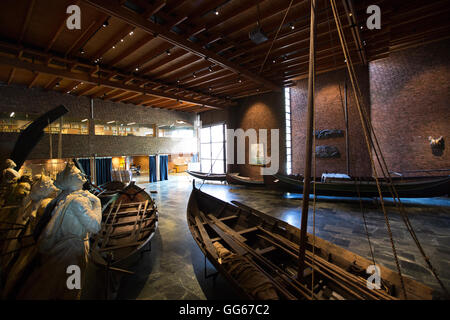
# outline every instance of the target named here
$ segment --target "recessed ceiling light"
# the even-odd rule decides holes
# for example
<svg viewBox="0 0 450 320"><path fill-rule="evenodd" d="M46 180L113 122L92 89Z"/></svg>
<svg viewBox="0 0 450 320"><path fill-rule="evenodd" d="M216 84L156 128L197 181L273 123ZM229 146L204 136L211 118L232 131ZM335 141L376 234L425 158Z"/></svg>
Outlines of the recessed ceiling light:
<svg viewBox="0 0 450 320"><path fill-rule="evenodd" d="M140 69L137 67L136 66L135 71L138 71Z"/></svg>
<svg viewBox="0 0 450 320"><path fill-rule="evenodd" d="M80 53L82 54L86 53L85 52L83 48L80 48Z"/></svg>
<svg viewBox="0 0 450 320"><path fill-rule="evenodd" d="M219 15L219 13L217 9L215 11L215 15Z"/></svg>
<svg viewBox="0 0 450 320"><path fill-rule="evenodd" d="M169 49L167 51L166 49L166 53L169 57L171 54L171 53Z"/></svg>
<svg viewBox="0 0 450 320"><path fill-rule="evenodd" d="M135 33L132 31L128 34L131 36Z"/></svg>
<svg viewBox="0 0 450 320"><path fill-rule="evenodd" d="M112 50L113 49L117 48L114 46L116 45L112 46Z"/></svg>
<svg viewBox="0 0 450 320"><path fill-rule="evenodd" d="M295 26L291 23L290 22L290 27L293 31L295 28Z"/></svg>
<svg viewBox="0 0 450 320"><path fill-rule="evenodd" d="M110 24L109 23L107 19L103 24L103 25L101 26L106 27Z"/></svg>

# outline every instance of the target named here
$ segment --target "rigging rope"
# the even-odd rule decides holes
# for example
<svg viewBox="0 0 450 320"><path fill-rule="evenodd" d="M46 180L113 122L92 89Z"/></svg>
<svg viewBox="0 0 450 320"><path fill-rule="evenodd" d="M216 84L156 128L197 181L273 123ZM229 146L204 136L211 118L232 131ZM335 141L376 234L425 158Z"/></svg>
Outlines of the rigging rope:
<svg viewBox="0 0 450 320"><path fill-rule="evenodd" d="M341 35L342 27L336 16L337 11L335 1L331 0L330 1L333 7L333 11L338 29L342 47L347 60L347 67L350 73L353 88L365 135L366 139L366 143L370 143L372 147L384 178L387 179L387 184L390 193L407 229L424 259L428 267L447 296L449 295L448 291L440 279L438 274L424 250L417 236L401 202L391 176L376 135L365 108L361 108L359 100L359 97L362 97L361 90L357 82L355 83L352 77L356 78L356 74L348 52L349 52L347 44L345 40L345 36ZM377 173L370 148L369 149L369 153L377 184L379 191L381 203L384 213L384 203L378 181ZM388 231L391 232L387 215L385 215ZM368 137L367 128L371 134ZM354 90L356 86L357 92ZM394 256L396 256L395 251L394 252ZM403 286L403 279L401 278Z"/></svg>
<svg viewBox="0 0 450 320"><path fill-rule="evenodd" d="M389 220L386 209L384 205L384 202L380 184L377 172L373 158L371 144L365 119L363 114L358 95L360 92L359 86L355 82L355 74L349 53L342 26L337 11L335 0L330 0L337 29L349 72L357 107L359 113L367 146L372 167L374 172L375 180L386 224L396 265L402 287L404 298L407 299L406 289L405 286L393 237Z"/></svg>
<svg viewBox="0 0 450 320"><path fill-rule="evenodd" d="M293 1L294 0L291 0L289 5L284 16L278 29L275 36L272 41L271 45L268 51L267 52L260 69L259 71L259 75L261 73L263 69L269 55L272 49L274 42L275 42L282 27L286 17L292 5Z"/></svg>

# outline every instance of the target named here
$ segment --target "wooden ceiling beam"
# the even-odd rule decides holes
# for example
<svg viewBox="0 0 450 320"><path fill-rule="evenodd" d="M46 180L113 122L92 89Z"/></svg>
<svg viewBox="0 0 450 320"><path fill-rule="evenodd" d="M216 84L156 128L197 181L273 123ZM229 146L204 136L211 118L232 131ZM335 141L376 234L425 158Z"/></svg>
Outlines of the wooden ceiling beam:
<svg viewBox="0 0 450 320"><path fill-rule="evenodd" d="M104 86L126 90L134 92L138 92L161 96L162 97L174 99L178 99L195 103L204 103L211 107L217 107L217 105L206 104L203 96L201 99L187 97L183 94L174 95L174 94L164 92L163 90L156 90L134 84L125 84L118 81L111 81L98 76L94 77L85 72L79 72L78 70L70 71L59 66L52 67L52 66L40 63L34 59L31 61L22 60L18 58L12 58L5 56L0 57L0 63L35 72L34 71L64 78L92 84L98 84ZM144 79L137 76L133 77L135 79L143 81L141 82L149 81L148 79ZM50 59L55 62L59 59L56 56ZM110 73L110 71L106 69L101 69L102 72ZM160 84L166 87L170 87L172 85L164 84ZM34 52L37 50L30 50L29 52ZM42 54L45 58L48 54Z"/></svg>
<svg viewBox="0 0 450 320"><path fill-rule="evenodd" d="M36 1L34 0L30 0L29 3L27 12L23 22L22 27L18 41L18 43L21 43L28 29L32 14L34 6Z"/></svg>
<svg viewBox="0 0 450 320"><path fill-rule="evenodd" d="M104 15L103 16L91 22L87 28L85 28L83 32L77 40L73 42L73 43L68 49L65 53L65 56L72 56L81 49L83 48L83 47L86 43L102 26L105 21L108 17L109 16Z"/></svg>
<svg viewBox="0 0 450 320"><path fill-rule="evenodd" d="M120 62L127 57L141 48L155 38L151 35L145 35L144 37L134 44L130 46L120 54L110 61L108 63L109 66L113 66Z"/></svg>
<svg viewBox="0 0 450 320"><path fill-rule="evenodd" d="M64 12L60 21L58 25L58 27L44 50L46 52L48 52L51 48L59 36L66 26L67 14ZM66 7L71 4L75 5L79 5L80 0L76 0L74 1L68 1Z"/></svg>
<svg viewBox="0 0 450 320"><path fill-rule="evenodd" d="M232 71L240 74L261 85L276 91L280 91L281 87L273 82L254 74L250 73L245 69L235 64L211 51L206 49L201 46L186 39L185 38L170 31L165 28L150 21L138 14L122 7L116 3L105 0L83 0L84 2L89 4L106 14L112 15L128 23L129 24L142 29L147 32L155 35L173 44L202 58L207 58L212 62Z"/></svg>
<svg viewBox="0 0 450 320"><path fill-rule="evenodd" d="M89 92L93 90L98 87L96 85L86 84L84 88L80 90L76 93L77 96L81 96L88 93Z"/></svg>
<svg viewBox="0 0 450 320"><path fill-rule="evenodd" d="M151 62L143 68L140 71L141 74L146 74L148 73L153 76L158 71L163 69L168 64L174 62L172 61L181 57L189 55L189 53L184 50L176 48L171 50L170 51L170 55L161 51L160 55L165 54L167 55L163 58L156 61Z"/></svg>
<svg viewBox="0 0 450 320"><path fill-rule="evenodd" d="M165 52L165 51L170 50L174 48L172 44L166 43L164 43L159 46L151 50L145 54L136 61L133 62L126 67L127 70L135 70L136 67L141 67L141 68L151 61L153 59L159 56ZM142 74L142 69L141 72Z"/></svg>
<svg viewBox="0 0 450 320"><path fill-rule="evenodd" d="M13 69L12 67L8 77L7 83L9 86L12 82L13 81L16 70L17 69L13 67Z"/></svg>
<svg viewBox="0 0 450 320"><path fill-rule="evenodd" d="M101 47L90 57L92 61L102 58L104 54L106 54L109 50L113 49L111 48L135 29L131 26L127 26L119 32L114 34L105 44Z"/></svg>
<svg viewBox="0 0 450 320"><path fill-rule="evenodd" d="M39 72L36 72L33 77L32 81L28 84L28 88L32 88L35 84L40 74Z"/></svg>

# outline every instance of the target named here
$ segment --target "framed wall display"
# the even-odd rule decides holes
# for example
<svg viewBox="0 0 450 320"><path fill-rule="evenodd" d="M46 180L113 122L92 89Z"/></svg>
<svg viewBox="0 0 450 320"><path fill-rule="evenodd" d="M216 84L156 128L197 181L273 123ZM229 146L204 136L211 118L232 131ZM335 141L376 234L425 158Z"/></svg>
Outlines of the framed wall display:
<svg viewBox="0 0 450 320"><path fill-rule="evenodd" d="M264 165L265 163L265 147L263 143L254 143L256 144L251 144L250 149L250 156L249 163L252 165Z"/></svg>

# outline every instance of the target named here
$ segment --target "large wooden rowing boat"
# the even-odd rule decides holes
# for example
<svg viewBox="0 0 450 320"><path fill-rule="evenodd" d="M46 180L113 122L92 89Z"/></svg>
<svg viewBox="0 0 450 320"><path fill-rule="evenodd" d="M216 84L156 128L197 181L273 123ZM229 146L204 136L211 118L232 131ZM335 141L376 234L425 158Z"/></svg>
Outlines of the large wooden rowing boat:
<svg viewBox="0 0 450 320"><path fill-rule="evenodd" d="M92 249L94 259L102 259L112 266L117 264L124 265L123 262L145 248L149 243L156 231L158 224L158 213L157 208L152 198L144 189L137 186L133 182L117 193L117 195L103 211L101 230L95 237Z"/></svg>
<svg viewBox="0 0 450 320"><path fill-rule="evenodd" d="M220 200L195 188L194 184L187 208L187 217L188 225L194 239L204 254L221 274L227 279L244 298L253 299L382 299L393 300L403 298L400 278L398 274L380 265L381 289L368 289L366 269L372 262L351 252L324 240L308 234L306 252L306 266L303 281L297 280L296 273L298 265L299 238L300 230L284 222L236 202L232 204ZM432 299L432 289L410 278L403 276L408 299Z"/></svg>
<svg viewBox="0 0 450 320"><path fill-rule="evenodd" d="M192 176L199 179L203 180L220 181L225 181L226 179L226 174L206 173L196 171L192 171L188 170L186 172Z"/></svg>
<svg viewBox="0 0 450 320"><path fill-rule="evenodd" d="M450 194L450 176L439 177L416 177L397 179L393 179L393 184L400 198L411 198L434 197L446 195ZM316 195L331 196L356 197L379 197L379 195L376 183L373 179L332 180L326 182L316 181L311 183L310 193L312 194L314 189L311 185L315 184L315 191ZM276 182L284 189L296 193L303 193L303 181L287 176L280 174L275 174ZM380 188L384 197L392 197L390 183L380 179Z"/></svg>
<svg viewBox="0 0 450 320"><path fill-rule="evenodd" d="M265 184L263 180L258 180L252 179L248 177L238 175L240 174L238 173L230 173L226 175L226 179L229 184L235 184L249 186L254 186L258 187L266 185Z"/></svg>

